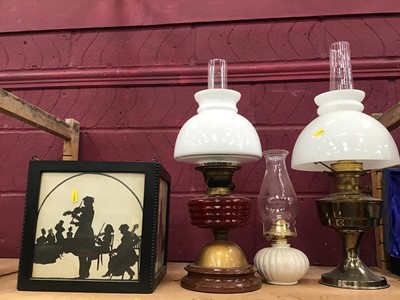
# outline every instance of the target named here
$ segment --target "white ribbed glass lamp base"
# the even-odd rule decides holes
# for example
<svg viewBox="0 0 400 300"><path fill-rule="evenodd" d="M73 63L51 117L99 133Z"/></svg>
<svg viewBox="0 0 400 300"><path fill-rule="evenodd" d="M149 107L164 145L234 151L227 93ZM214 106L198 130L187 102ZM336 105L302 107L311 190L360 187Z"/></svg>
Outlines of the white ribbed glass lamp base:
<svg viewBox="0 0 400 300"><path fill-rule="evenodd" d="M273 244L272 247L264 248L258 251L254 259L254 264L263 280L264 281L271 284L282 285L295 285L307 272L309 268L309 261L306 255L298 249L291 248L289 244Z"/></svg>

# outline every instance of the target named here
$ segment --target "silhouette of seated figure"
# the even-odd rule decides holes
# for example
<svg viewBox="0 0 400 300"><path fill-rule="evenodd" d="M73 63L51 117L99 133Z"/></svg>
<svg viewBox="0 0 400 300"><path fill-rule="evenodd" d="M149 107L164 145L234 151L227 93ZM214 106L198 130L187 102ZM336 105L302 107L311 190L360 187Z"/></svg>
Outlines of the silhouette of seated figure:
<svg viewBox="0 0 400 300"><path fill-rule="evenodd" d="M105 228L104 227L104 232L100 232L98 236L96 236L95 241L97 246L96 247L96 252L98 253L97 264L97 269L99 269L100 262L102 265L103 263L103 256L101 255L109 253L112 249L113 242L114 236L114 230L111 224L107 224Z"/></svg>
<svg viewBox="0 0 400 300"><path fill-rule="evenodd" d="M98 246L98 252L101 254L108 253L111 251L112 247L113 240L114 234L114 230L111 224L107 224L105 227L104 232L100 233L96 239L96 243Z"/></svg>
<svg viewBox="0 0 400 300"><path fill-rule="evenodd" d="M117 248L110 251L110 260L108 265L108 269L107 273L103 275L103 277L122 276L122 279L126 271L129 276L130 281L136 273L130 268L138 261L138 256L134 249L134 246L137 242L134 237L127 224L122 224L119 228L122 235L121 242ZM135 230L138 226L135 226Z"/></svg>
<svg viewBox="0 0 400 300"><path fill-rule="evenodd" d="M54 236L53 231L54 230L50 229L49 228L48 233L46 240L47 238L47 244L52 245L56 244L55 243L55 234Z"/></svg>
<svg viewBox="0 0 400 300"><path fill-rule="evenodd" d="M55 243L55 237L52 229L49 229L46 237L46 231L43 227L41 230L41 236L37 238L35 246L34 254L34 258L33 262L40 264L50 264L55 263L58 258L60 258L60 254L62 253L62 248Z"/></svg>
<svg viewBox="0 0 400 300"><path fill-rule="evenodd" d="M43 245L47 243L47 239L45 235L46 233L46 231L43 227L41 230L41 234L42 234L38 239L37 237L36 243L37 241L37 245Z"/></svg>

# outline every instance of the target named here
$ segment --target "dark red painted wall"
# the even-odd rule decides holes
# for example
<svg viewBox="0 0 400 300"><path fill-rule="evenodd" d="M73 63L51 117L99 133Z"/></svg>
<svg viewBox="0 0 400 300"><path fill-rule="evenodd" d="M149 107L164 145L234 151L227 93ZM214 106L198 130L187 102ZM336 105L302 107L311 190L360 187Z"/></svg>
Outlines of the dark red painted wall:
<svg viewBox="0 0 400 300"><path fill-rule="evenodd" d="M93 9L92 22L83 24L83 19L70 15L57 21L49 16L48 28L39 13L36 17L26 17L27 6L13 10L14 15L21 15L21 23L0 20L0 86L61 118L73 118L81 122L80 160L133 161L149 161L156 156L172 175L172 189L170 219L169 259L176 261L192 261L202 244L212 239L209 231L190 226L186 202L204 191L203 178L191 166L173 161L173 149L177 133L186 120L196 113L196 105L192 94L206 87L206 64L209 59L217 57L226 59L229 64L230 87L242 93L242 100L238 103L239 112L254 124L260 136L263 149L282 148L291 151L301 129L316 116L316 108L312 98L328 89L328 46L336 40L348 40L351 46L356 87L368 93L364 102L367 113L383 112L399 101L400 14L375 14L380 11L396 11L396 6L382 0L382 7L360 7L361 16L350 2L349 10L354 14L344 17L345 5L340 12L330 9L333 2L327 1L324 14L315 6L315 15L307 5L307 18L289 17L293 10L281 3L279 19L255 16L253 11L235 10L222 22L205 18L199 24L194 5L185 17L176 18L178 1L173 1L168 11L156 10L155 1L148 1L149 5L135 2L140 7L147 7L140 15L152 26L137 26L141 23L124 23L116 17L109 17L116 12L110 8L102 14ZM33 155L45 160L61 159L62 141L16 120L0 114L0 257L18 257L28 162ZM330 179L326 175L288 170L301 202L298 220L298 237L291 240L292 244L305 252L313 264L337 264L341 255L340 242L333 230L320 225L313 200L327 194L332 188ZM267 245L262 235L257 213L254 205L250 225L232 232L231 237L244 249L248 259L252 259L257 250ZM264 171L264 161L246 165L235 176L237 191L256 200ZM369 231L363 242L362 255L369 264L374 264L375 255L373 235ZM84 1L84 3L98 3L96 10L107 1ZM266 1L254 1L260 8ZM400 141L399 133L394 131L395 140ZM49 14L58 7L48 6ZM125 13L134 19L135 11ZM160 23L152 16L160 16ZM219 10L221 17L226 12Z"/></svg>

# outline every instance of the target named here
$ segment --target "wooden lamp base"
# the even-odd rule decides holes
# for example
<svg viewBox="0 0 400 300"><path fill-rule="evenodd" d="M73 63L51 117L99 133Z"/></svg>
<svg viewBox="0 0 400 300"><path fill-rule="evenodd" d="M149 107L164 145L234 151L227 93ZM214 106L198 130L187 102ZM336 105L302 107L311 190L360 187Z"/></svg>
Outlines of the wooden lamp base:
<svg viewBox="0 0 400 300"><path fill-rule="evenodd" d="M181 286L190 290L209 293L240 293L249 292L257 290L261 287L261 282L260 278L254 276L255 271L251 265L240 268L206 268L197 266L193 264L188 264L184 269L189 273L181 279Z"/></svg>

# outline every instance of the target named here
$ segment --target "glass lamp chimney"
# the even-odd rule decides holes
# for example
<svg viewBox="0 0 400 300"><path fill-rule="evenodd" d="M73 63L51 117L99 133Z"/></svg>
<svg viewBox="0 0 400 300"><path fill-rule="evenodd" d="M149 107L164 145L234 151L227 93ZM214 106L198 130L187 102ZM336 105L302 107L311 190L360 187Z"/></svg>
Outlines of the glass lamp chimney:
<svg viewBox="0 0 400 300"><path fill-rule="evenodd" d="M263 225L263 232L265 237L275 242L279 241L286 243L286 237L297 235L295 225L298 208L298 200L287 171L285 161L288 151L281 149L265 150L263 154L266 160L266 170L258 198L258 209Z"/></svg>
<svg viewBox="0 0 400 300"><path fill-rule="evenodd" d="M350 46L348 42L344 41L334 42L330 47L329 51L330 57L330 91L336 90L353 89L352 70L351 65Z"/></svg>
<svg viewBox="0 0 400 300"><path fill-rule="evenodd" d="M225 60L221 59L211 59L208 64L208 89L227 89L227 63Z"/></svg>

